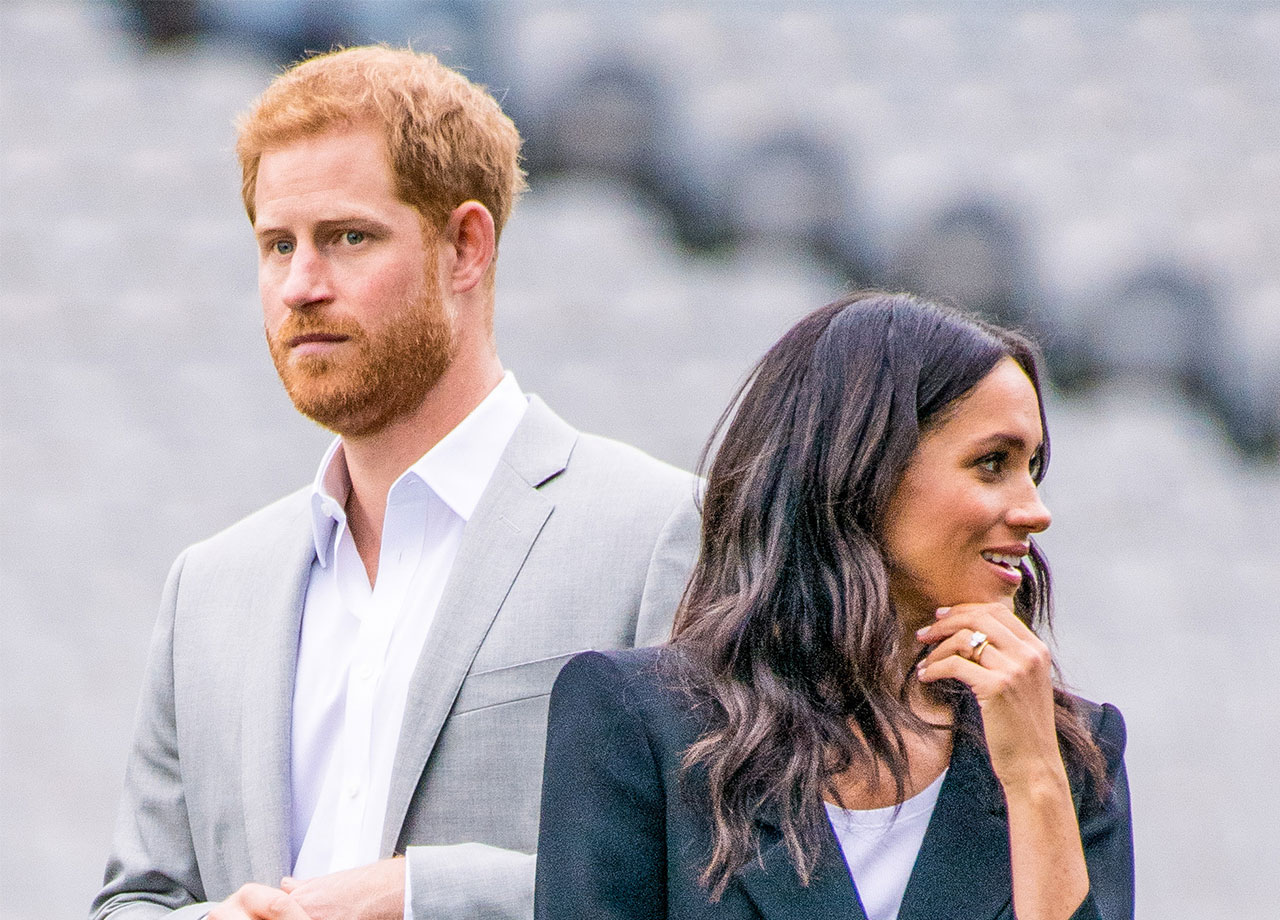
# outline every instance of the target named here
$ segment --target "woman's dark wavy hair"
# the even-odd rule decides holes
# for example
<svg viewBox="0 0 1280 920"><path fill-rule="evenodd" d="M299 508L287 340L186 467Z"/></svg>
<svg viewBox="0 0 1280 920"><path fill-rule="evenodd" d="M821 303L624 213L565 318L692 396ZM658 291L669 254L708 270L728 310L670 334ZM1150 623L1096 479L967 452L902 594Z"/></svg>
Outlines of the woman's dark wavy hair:
<svg viewBox="0 0 1280 920"><path fill-rule="evenodd" d="M907 294L863 292L816 310L797 323L758 363L715 429L724 435L707 472L700 557L676 617L672 641L683 650L683 678L691 693L708 704L709 725L685 756L685 777L695 770L704 777L714 839L702 880L718 900L734 872L759 853L758 815L775 819L799 875L807 885L825 836L824 795L834 797L833 777L855 766L882 763L895 778L897 797L902 800L907 763L904 732L930 729L907 705L908 678L902 674L901 629L890 600L881 534L888 503L921 437L1005 357L1014 359L1041 393L1036 349L1027 339L979 319ZM1069 770L1103 789L1106 765L1070 695L1054 689L1059 742ZM1050 625L1050 570L1034 543L1014 609L1033 629ZM958 729L982 738L974 706L966 706L963 685L947 682ZM1036 482L1048 464L1047 427ZM715 434L702 457L705 471Z"/></svg>

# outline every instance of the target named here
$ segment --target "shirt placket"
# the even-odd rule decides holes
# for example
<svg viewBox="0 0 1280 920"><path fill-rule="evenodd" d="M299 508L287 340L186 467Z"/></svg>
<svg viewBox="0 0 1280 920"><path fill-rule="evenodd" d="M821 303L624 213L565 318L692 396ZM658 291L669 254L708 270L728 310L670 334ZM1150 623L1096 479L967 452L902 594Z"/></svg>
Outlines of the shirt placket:
<svg viewBox="0 0 1280 920"><path fill-rule="evenodd" d="M380 710L378 691L396 625L402 614L407 587L421 555L425 496L400 482L389 497L377 581L371 594L366 599L349 671L345 709L344 772L334 831L334 866L355 866L368 860L381 835L384 808L369 799L375 769L390 770L391 764L374 762L379 748L375 721ZM383 754L393 757L394 749Z"/></svg>

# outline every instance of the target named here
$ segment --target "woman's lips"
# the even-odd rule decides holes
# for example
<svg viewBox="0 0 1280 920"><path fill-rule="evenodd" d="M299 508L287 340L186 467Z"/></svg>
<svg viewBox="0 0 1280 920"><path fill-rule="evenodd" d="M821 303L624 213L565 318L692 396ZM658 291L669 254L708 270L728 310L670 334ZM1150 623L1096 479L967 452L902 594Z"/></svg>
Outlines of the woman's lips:
<svg viewBox="0 0 1280 920"><path fill-rule="evenodd" d="M995 571L1000 578L1010 584L1016 586L1020 584L1023 578L1021 567L1023 562L1024 556L1020 554L996 551L982 551L982 557Z"/></svg>

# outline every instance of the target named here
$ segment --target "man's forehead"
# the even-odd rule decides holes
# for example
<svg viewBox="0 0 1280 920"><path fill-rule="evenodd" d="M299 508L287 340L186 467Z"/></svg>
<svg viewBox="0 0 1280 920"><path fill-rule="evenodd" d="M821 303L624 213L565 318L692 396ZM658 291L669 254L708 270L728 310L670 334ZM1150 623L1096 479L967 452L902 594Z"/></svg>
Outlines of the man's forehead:
<svg viewBox="0 0 1280 920"><path fill-rule="evenodd" d="M389 158L384 134L377 126L367 123L342 124L265 147L260 157L258 172L260 180L264 170L278 167L282 164L350 159L373 159L389 165Z"/></svg>
<svg viewBox="0 0 1280 920"><path fill-rule="evenodd" d="M255 203L259 211L274 207L320 207L336 218L354 211L371 210L396 197L396 184L380 137L364 132L344 131L310 137L264 152L260 161L255 191Z"/></svg>

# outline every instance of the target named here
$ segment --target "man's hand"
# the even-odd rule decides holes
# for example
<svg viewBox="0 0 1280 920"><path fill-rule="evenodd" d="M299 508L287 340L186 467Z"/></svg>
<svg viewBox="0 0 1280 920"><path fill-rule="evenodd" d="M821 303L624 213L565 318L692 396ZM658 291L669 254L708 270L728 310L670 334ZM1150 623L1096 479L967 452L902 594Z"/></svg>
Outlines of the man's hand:
<svg viewBox="0 0 1280 920"><path fill-rule="evenodd" d="M280 885L304 911L308 920L403 920L406 861L402 858L393 858L303 881L286 877ZM291 915L280 920L295 920Z"/></svg>
<svg viewBox="0 0 1280 920"><path fill-rule="evenodd" d="M284 891L259 884L246 884L224 901L214 906L207 916L207 920L313 920L299 904Z"/></svg>

